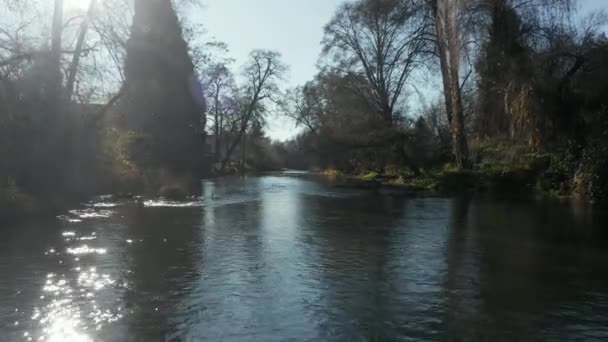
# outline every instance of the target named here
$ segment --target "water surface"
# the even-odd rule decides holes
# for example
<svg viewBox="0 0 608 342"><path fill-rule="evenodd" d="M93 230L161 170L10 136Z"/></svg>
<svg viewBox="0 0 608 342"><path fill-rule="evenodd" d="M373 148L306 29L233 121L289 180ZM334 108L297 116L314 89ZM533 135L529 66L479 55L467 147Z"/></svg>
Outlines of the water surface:
<svg viewBox="0 0 608 342"><path fill-rule="evenodd" d="M608 339L608 280L607 219L588 209L523 199L478 199L434 196L412 197L341 188L299 174L279 174L266 176L203 182L203 197L180 202L157 199L117 200L110 196L98 198L55 219L2 227L0 245L0 341L290 341L381 341L520 340L588 341Z"/></svg>

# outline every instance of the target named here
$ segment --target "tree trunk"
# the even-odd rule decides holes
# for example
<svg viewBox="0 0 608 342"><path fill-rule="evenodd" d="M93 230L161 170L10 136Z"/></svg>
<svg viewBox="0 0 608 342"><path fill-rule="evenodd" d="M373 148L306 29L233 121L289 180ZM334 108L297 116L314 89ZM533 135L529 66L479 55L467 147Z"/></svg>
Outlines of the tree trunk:
<svg viewBox="0 0 608 342"><path fill-rule="evenodd" d="M214 162L216 163L220 161L221 155L221 144L220 140L221 128L220 116L221 118L220 109L219 91L220 92L218 84L216 84L216 91L214 95L214 114L215 136L215 141Z"/></svg>
<svg viewBox="0 0 608 342"><path fill-rule="evenodd" d="M253 113L248 113L243 119L243 123L234 141L230 144L224 157L221 164L221 170L224 170L225 167L237 146L239 145L243 137L246 132L251 117Z"/></svg>
<svg viewBox="0 0 608 342"><path fill-rule="evenodd" d="M453 75L458 72L453 69L450 84L450 92L452 111L452 119L450 123L453 147L453 151L458 169L469 168L469 158L468 147L464 125L464 113L460 88L459 79L458 77Z"/></svg>
<svg viewBox="0 0 608 342"><path fill-rule="evenodd" d="M48 115L46 116L48 133L45 136L45 144L43 148L45 152L43 164L46 168L45 173L52 187L44 190L49 191L55 191L60 188L65 191L68 187L68 180L65 174L67 166L57 162L57 156L64 156L61 160L66 161L70 158L66 157L70 152L66 124L62 94L63 80L61 68L62 44L63 22L63 0L54 0L54 9L51 33L51 50L48 56L48 83L49 89L46 100L47 104Z"/></svg>
<svg viewBox="0 0 608 342"><path fill-rule="evenodd" d="M244 116L240 129L234 141L230 144L226 154L223 159L221 165L222 171L229 160L233 153L235 149L239 144L249 125L250 120L254 114L255 109L257 105L260 100L260 93L263 87L263 82L261 82L256 88L251 102L249 103L247 111Z"/></svg>
<svg viewBox="0 0 608 342"><path fill-rule="evenodd" d="M246 163L246 159L247 139L247 135L245 134L243 138L242 144L241 159L241 165L240 170L241 168L241 173L244 174L245 173Z"/></svg>
<svg viewBox="0 0 608 342"><path fill-rule="evenodd" d="M51 100L57 111L59 111L58 107L61 100L62 77L61 72L61 58L62 42L63 20L63 0L55 0L51 38L51 54L50 58L51 70L53 80L52 91L53 97Z"/></svg>
<svg viewBox="0 0 608 342"><path fill-rule="evenodd" d="M215 127L216 125L215 134L215 143L214 158L214 162L219 162L221 157L221 143L219 125L216 121Z"/></svg>
<svg viewBox="0 0 608 342"><path fill-rule="evenodd" d="M86 36L89 26L91 20L95 9L97 0L91 0L87 13L86 17L82 20L80 31L77 40L74 53L68 72L67 83L66 81L65 99L68 103L70 102L74 91L75 81L80 60L85 41Z"/></svg>
<svg viewBox="0 0 608 342"><path fill-rule="evenodd" d="M432 4L435 23L435 27L437 38L437 42L443 83L447 117L450 127L453 152L456 164L459 169L463 169L469 167L468 147L464 125L464 117L459 76L460 54L460 45L458 36L457 17L457 7L458 5L456 1L445 2L440 0L434 0Z"/></svg>

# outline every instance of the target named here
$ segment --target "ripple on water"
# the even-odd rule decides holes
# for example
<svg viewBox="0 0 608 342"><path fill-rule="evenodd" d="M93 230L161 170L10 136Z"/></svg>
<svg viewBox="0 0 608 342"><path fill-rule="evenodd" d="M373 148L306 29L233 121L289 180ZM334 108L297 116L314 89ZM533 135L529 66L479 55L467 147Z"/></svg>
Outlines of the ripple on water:
<svg viewBox="0 0 608 342"><path fill-rule="evenodd" d="M119 206L119 204L118 203L106 202L98 202L100 203L96 203L90 204L91 207L98 208L114 208Z"/></svg>
<svg viewBox="0 0 608 342"><path fill-rule="evenodd" d="M67 251L68 254L78 255L95 254L105 254L107 253L107 249L103 248L92 248L85 244L85 245L80 246L75 248L68 248Z"/></svg>
<svg viewBox="0 0 608 342"><path fill-rule="evenodd" d="M94 232L93 235L89 236L83 236L79 238L78 239L78 240L83 241L89 241L96 240L97 237Z"/></svg>
<svg viewBox="0 0 608 342"><path fill-rule="evenodd" d="M70 216L66 215L61 215L57 216L57 218L62 221L70 223L78 223L82 222L82 220L78 218L74 218Z"/></svg>
<svg viewBox="0 0 608 342"><path fill-rule="evenodd" d="M66 242L79 241L92 241L97 239L96 233L93 232L91 235L78 236L75 231L66 231L62 233L62 235L63 236Z"/></svg>
<svg viewBox="0 0 608 342"><path fill-rule="evenodd" d="M1 341L22 341L28 338L47 341L92 341L155 340L163 337L188 340L271 340L279 330L284 340L394 340L491 339L503 334L510 339L599 340L608 339L605 318L608 300L606 281L600 276L607 266L608 256L577 240L573 247L562 245L566 227L559 226L561 215L547 222L547 217L560 214L527 204L455 199L390 196L355 191L346 199L327 198L351 194L347 191L298 181L286 187L281 183L264 188L256 177L247 183L209 185L203 199L188 199L186 203L147 198L133 201L163 208L156 210L124 204L110 219L82 219L66 212L67 217L84 220L82 224L51 222L48 229L15 231L0 261L0 293ZM542 221L548 224L539 231L531 230ZM122 202L118 199L97 199L93 202ZM88 206L73 209L104 210ZM584 239L594 237L586 229Z"/></svg>
<svg viewBox="0 0 608 342"><path fill-rule="evenodd" d="M102 210L86 209L83 209L79 210L73 210L69 211L69 213L81 219L92 218L108 218L112 216L115 212L111 210Z"/></svg>
<svg viewBox="0 0 608 342"><path fill-rule="evenodd" d="M147 200L143 202L145 208L146 207L158 208L163 207L183 208L198 207L202 207L203 203L199 201L182 202L178 201L173 201L160 199L158 200Z"/></svg>

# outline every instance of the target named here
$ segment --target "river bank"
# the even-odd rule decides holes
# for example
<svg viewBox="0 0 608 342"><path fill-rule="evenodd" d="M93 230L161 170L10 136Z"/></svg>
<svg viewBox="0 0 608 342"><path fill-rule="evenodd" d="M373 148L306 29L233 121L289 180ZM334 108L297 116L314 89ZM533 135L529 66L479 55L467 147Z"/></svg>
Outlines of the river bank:
<svg viewBox="0 0 608 342"><path fill-rule="evenodd" d="M366 189L380 189L392 192L413 194L418 193L437 193L454 195L463 194L486 194L500 196L510 196L531 195L561 200L584 200L595 203L595 199L585 198L576 193L568 191L568 186L562 183L557 185L548 173L542 170L527 168L514 168L510 169L446 170L436 170L424 172L416 177L405 171L395 172L385 172L369 171L356 174L344 173L334 169L322 170L315 173L334 179L342 186Z"/></svg>
<svg viewBox="0 0 608 342"><path fill-rule="evenodd" d="M414 169L401 165L389 165L377 170L361 167L346 171L337 169L322 169L316 171L323 175L340 179L346 184L364 188L375 188L379 187L396 191L413 192L437 192L450 194L467 193L482 193L502 196L517 195L533 195L562 200L574 199L590 203L605 203L608 199L608 175L606 167L608 164L602 154L582 152L575 148L558 148L550 153L536 151L528 146L503 144L492 141L476 142L472 145L471 154L472 165L467 169L461 170L451 163L435 163Z"/></svg>

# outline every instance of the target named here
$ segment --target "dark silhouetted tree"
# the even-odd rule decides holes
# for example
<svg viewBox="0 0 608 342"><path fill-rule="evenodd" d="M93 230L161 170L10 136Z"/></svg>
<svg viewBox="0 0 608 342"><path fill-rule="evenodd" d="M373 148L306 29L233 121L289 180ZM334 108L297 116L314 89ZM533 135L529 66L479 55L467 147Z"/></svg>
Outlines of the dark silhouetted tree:
<svg viewBox="0 0 608 342"><path fill-rule="evenodd" d="M143 168L164 169L177 173L197 173L201 168L205 123L202 115L205 111L202 92L191 58L188 53L188 47L182 36L182 31L171 1L159 0L136 0L131 36L127 44L127 53L125 67L128 108L126 112L127 126L138 136L133 153L134 160Z"/></svg>

